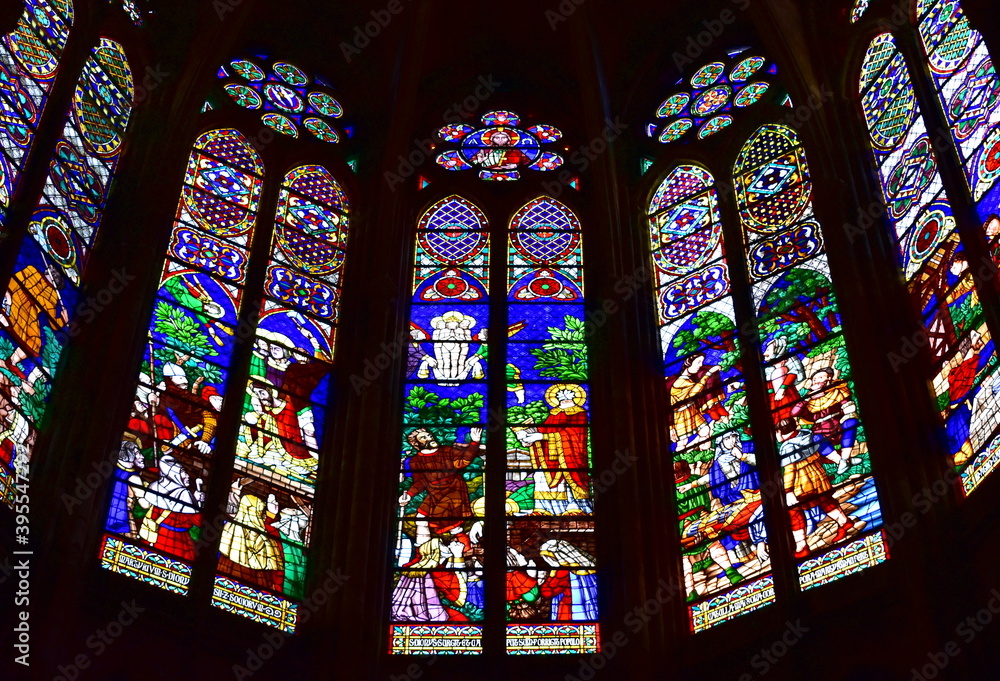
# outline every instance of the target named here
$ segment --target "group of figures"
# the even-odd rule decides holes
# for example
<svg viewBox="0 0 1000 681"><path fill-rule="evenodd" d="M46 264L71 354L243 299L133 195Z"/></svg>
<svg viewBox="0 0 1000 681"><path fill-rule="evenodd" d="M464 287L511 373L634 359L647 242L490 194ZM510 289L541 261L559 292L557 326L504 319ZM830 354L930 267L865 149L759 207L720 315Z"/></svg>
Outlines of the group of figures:
<svg viewBox="0 0 1000 681"><path fill-rule="evenodd" d="M787 126L764 125L751 135L734 164L735 195L743 228L743 249L727 254L723 246L723 227L713 175L699 166L678 166L660 185L650 207L652 257L657 274L657 296L670 415L669 428L687 599L691 604L692 627L699 631L774 601L770 580L772 556L767 534L778 506L767 503L776 492L783 494L803 588L879 562L876 556L829 566L816 578L809 570L847 543L880 527L881 514L837 303L829 273L821 230L813 215L808 165L798 135ZM743 365L748 352L759 352L766 394L750 400ZM780 476L763 495L757 457L777 455ZM727 270L746 262L753 290L739 293L731 289ZM734 297L743 296L755 312L752 324L738 325ZM771 422L751 421L752 403L768 405ZM750 344L738 329L755 328L759 333Z"/></svg>
<svg viewBox="0 0 1000 681"><path fill-rule="evenodd" d="M949 458L962 478L965 494L971 493L1000 463L1000 446L997 439L997 419L1000 412L1000 377L994 343L977 289L981 263L970 263L965 238L959 236L953 203L963 197L946 194L938 165L942 138L932 140L922 118L926 106L938 108L949 126L953 153L959 158L970 200L982 221L983 233L996 258L996 240L1000 225L1000 103L997 98L995 68L982 35L974 28L958 2L917 1L915 35L923 49L922 64L909 64L892 33L882 33L871 40L860 70L858 88L886 202L898 241L899 256L906 282L924 326L919 345L928 347L933 364L931 376L938 409L944 421ZM934 100L922 100L909 74L915 66L918 73L927 73Z"/></svg>
<svg viewBox="0 0 1000 681"><path fill-rule="evenodd" d="M347 224L347 199L333 177L320 166L302 166L289 172L281 188L274 241L264 292L258 300L255 327L239 321L238 312L247 305L243 288L263 169L258 155L235 130L217 130L203 134L196 143L157 293L134 404L122 446L106 531L120 539L106 542L105 567L171 590L185 590L198 552L219 544L213 605L291 631L295 628L295 602L303 597L313 504L330 382L334 333ZM218 518L202 518L207 491L220 454L236 458L227 503ZM225 393L237 348L250 355L242 401L224 412ZM217 443L220 419L239 417L235 442ZM303 293L309 281L315 289Z"/></svg>

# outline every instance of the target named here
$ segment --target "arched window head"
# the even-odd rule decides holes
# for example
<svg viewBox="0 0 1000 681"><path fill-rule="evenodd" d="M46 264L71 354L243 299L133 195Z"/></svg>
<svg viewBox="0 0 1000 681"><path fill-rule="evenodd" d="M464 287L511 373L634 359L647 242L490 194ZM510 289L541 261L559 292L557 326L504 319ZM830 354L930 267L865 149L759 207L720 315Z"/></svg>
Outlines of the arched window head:
<svg viewBox="0 0 1000 681"><path fill-rule="evenodd" d="M14 457L0 463L0 496L10 503L12 471L23 469L25 476L40 421L44 417L55 374L66 343L79 332L75 315L87 313L88 305L79 299L84 270L104 215L105 203L119 159L133 101L133 81L125 55L119 43L103 38L84 64L61 136L57 142L42 193L29 220L28 235L20 245L14 271L4 296L10 303L0 315L0 343L7 348L1 365L10 383L2 398L13 416ZM129 281L130 275L124 273L116 285Z"/></svg>
<svg viewBox="0 0 1000 681"><path fill-rule="evenodd" d="M26 0L25 8L13 31L0 39L0 229L5 226L7 213L55 77L73 20L73 6L69 0Z"/></svg>
<svg viewBox="0 0 1000 681"><path fill-rule="evenodd" d="M917 7L919 35L929 64L934 86L960 156L974 201L979 202L980 218L984 221L1000 212L1000 117L1000 86L993 63L981 34L973 29L958 0L943 2L939 0L918 0Z"/></svg>
<svg viewBox="0 0 1000 681"><path fill-rule="evenodd" d="M900 265L914 304L919 313L933 361L931 380L945 427L948 453L961 478L965 492L971 493L996 466L995 451L1000 445L995 426L1000 406L988 386L997 376L991 335L965 250L956 229L951 203L944 192L935 149L925 127L922 115L904 59L891 35L887 33L872 39L860 70L859 91L888 214L894 227ZM900 357L896 363L897 367L906 362Z"/></svg>

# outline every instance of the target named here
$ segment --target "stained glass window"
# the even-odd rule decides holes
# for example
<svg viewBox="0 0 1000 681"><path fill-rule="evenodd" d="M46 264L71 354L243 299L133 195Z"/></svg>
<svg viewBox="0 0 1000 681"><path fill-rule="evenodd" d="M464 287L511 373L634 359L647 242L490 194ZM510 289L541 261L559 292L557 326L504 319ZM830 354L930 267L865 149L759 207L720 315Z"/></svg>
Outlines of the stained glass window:
<svg viewBox="0 0 1000 681"><path fill-rule="evenodd" d="M890 33L872 39L861 68L859 87L862 105L890 219L894 226L900 263L913 303L919 311L934 364L932 380L937 406L945 425L948 449L956 470L961 474L965 493L971 492L1000 463L1000 441L996 433L1000 415L997 393L991 387L998 375L995 350L965 251L958 237L951 205L944 193L933 144L927 132L903 56Z"/></svg>
<svg viewBox="0 0 1000 681"><path fill-rule="evenodd" d="M811 178L805 153L797 134L786 126L772 124L761 127L744 146L734 167L735 194L743 228L769 401L791 528L800 586L808 590L883 562L888 557L880 507L863 420L856 400L854 378L841 326L839 306L832 285L822 232L813 212Z"/></svg>
<svg viewBox="0 0 1000 681"><path fill-rule="evenodd" d="M745 49L732 50L725 58L704 65L688 79L680 79L672 89L672 93L661 103L656 112L656 121L647 125L647 135L665 144L677 141L686 142L705 139L730 126L741 111L763 100L782 104L787 92L776 78L777 66L762 57L751 54Z"/></svg>
<svg viewBox="0 0 1000 681"><path fill-rule="evenodd" d="M24 12L13 31L0 39L0 228L5 226L7 212L57 71L73 20L73 6L69 0L26 0Z"/></svg>
<svg viewBox="0 0 1000 681"><path fill-rule="evenodd" d="M772 603L775 597L753 433L749 418L741 354L715 180L705 168L683 164L675 168L660 185L649 207L651 245L661 341L670 406L669 427L685 589L692 631L699 632Z"/></svg>
<svg viewBox="0 0 1000 681"><path fill-rule="evenodd" d="M329 143L337 143L342 135L330 124L343 115L343 109L332 93L332 87L321 78L311 76L292 64L283 61L263 58L243 58L234 60L220 68L217 75L224 82L223 89L230 99L242 108L261 112L261 121L270 128L289 137L298 138L301 130L308 131L313 138Z"/></svg>
<svg viewBox="0 0 1000 681"><path fill-rule="evenodd" d="M939 103L951 128L952 135L964 167L969 187L983 223L1000 214L1000 86L991 58L981 35L972 28L958 1L920 0L917 5L919 34L928 60Z"/></svg>
<svg viewBox="0 0 1000 681"><path fill-rule="evenodd" d="M231 518L223 528L213 602L219 607L289 631L295 630L296 602L303 600L312 511L330 381L335 329L339 309L342 268L345 259L349 208L346 195L328 171L319 166L301 166L287 175L280 192L274 237L243 405L228 512Z"/></svg>
<svg viewBox="0 0 1000 681"><path fill-rule="evenodd" d="M486 519L486 447L485 429L488 414L506 414L504 484L506 518L506 651L511 654L595 652L598 648L596 569L592 498L587 353L584 334L582 249L579 220L565 205L543 196L520 208L509 224L507 283L493 282L493 289L506 291L506 332L490 330L490 237L486 217L477 206L455 195L435 203L423 215L417 229L400 477L399 528L396 541L390 629L391 653L482 653L483 621L500 615L501 603L486 603L485 566L492 564L481 543L485 524L499 528L498 519ZM493 361L504 361L506 405L489 405L489 337L493 337Z"/></svg>
<svg viewBox="0 0 1000 681"><path fill-rule="evenodd" d="M852 7L850 17L851 24L859 21L867 10L871 0L855 0Z"/></svg>
<svg viewBox="0 0 1000 681"><path fill-rule="evenodd" d="M485 511L485 430L487 423L487 330L489 323L489 276L490 242L486 217L478 207L456 195L433 204L423 215L417 229L407 361L399 485L398 527L395 547L390 636L391 652L402 654L469 654L482 652L482 623L486 614L483 535Z"/></svg>
<svg viewBox="0 0 1000 681"><path fill-rule="evenodd" d="M477 129L471 125L461 124L448 125L440 129L438 135L445 142L461 141L461 149L442 152L437 158L437 163L448 170L457 171L479 168L479 178L494 181L509 181L520 179L520 167L538 171L552 171L563 165L563 158L556 152L543 150L543 145L552 144L563 138L561 131L551 125L539 124L522 127L519 115L509 111L493 111L484 115L481 120L485 127Z"/></svg>
<svg viewBox="0 0 1000 681"><path fill-rule="evenodd" d="M507 651L512 654L596 652L598 644L597 558L594 535L589 372L584 310L584 278L580 221L568 207L553 199L543 196L524 205L511 219L508 241L506 392L506 428L507 598Z"/></svg>
<svg viewBox="0 0 1000 681"><path fill-rule="evenodd" d="M215 459L216 431L234 351L238 316L243 300L248 257L261 196L264 168L257 153L237 130L225 129L207 132L194 143L159 283L129 423L121 441L101 557L103 567L175 593L187 593L203 527L201 512ZM252 510L265 511L263 501Z"/></svg>
<svg viewBox="0 0 1000 681"><path fill-rule="evenodd" d="M22 243L0 314L1 398L6 408L5 438L14 446L0 459L0 495L9 504L11 472L16 465L26 466L36 435L37 424L43 416L56 369L67 340L79 332L76 314L94 313L89 304L79 299L82 275L104 213L105 201L120 154L133 100L133 81L122 46L103 38L86 62L74 93L71 109L54 153L44 188L30 221L28 237ZM118 271L108 290L121 289L129 275Z"/></svg>

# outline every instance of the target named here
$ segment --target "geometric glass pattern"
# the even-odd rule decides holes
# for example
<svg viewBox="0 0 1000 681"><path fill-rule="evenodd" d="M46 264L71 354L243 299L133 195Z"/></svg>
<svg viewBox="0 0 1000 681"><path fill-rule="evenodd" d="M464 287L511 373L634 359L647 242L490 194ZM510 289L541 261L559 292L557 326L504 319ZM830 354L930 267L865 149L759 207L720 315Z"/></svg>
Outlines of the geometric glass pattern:
<svg viewBox="0 0 1000 681"><path fill-rule="evenodd" d="M551 198L541 197L526 203L512 218L508 232L508 251L506 377L506 469L505 486L506 530L507 652L513 654L593 653L599 651L596 547L595 543L590 426L590 392L584 304L581 227L578 218L567 206Z"/></svg>
<svg viewBox="0 0 1000 681"><path fill-rule="evenodd" d="M885 560L884 548L869 552L871 560L862 564L854 553L844 554L840 546L870 536L876 545L884 541L880 530L882 519L864 427L858 410L853 373L849 360L820 227L812 211L812 184L799 136L787 126L768 124L758 129L745 144L734 166L737 205L741 215L772 421L792 531L795 558L803 561L798 572L803 589L815 584L821 573L825 583Z"/></svg>
<svg viewBox="0 0 1000 681"><path fill-rule="evenodd" d="M436 202L422 215L417 228L404 395L402 440L399 445L400 468L391 601L390 652L398 654L477 654L482 652L482 624L485 616L484 547L482 543L485 509L485 430L487 426L487 329L489 322L489 236L486 216L472 203L455 195Z"/></svg>
<svg viewBox="0 0 1000 681"><path fill-rule="evenodd" d="M686 601L692 631L699 632L760 608L775 600L770 556L753 435L747 408L741 350L724 246L718 195L712 174L697 165L676 166L658 187L648 210L655 293L669 403L669 432Z"/></svg>
<svg viewBox="0 0 1000 681"><path fill-rule="evenodd" d="M261 119L264 124L284 135L297 138L302 128L318 140L337 144L342 134L329 124L343 115L343 108L331 93L333 88L320 77L313 78L290 63L261 57L257 59L236 59L218 69L218 78L226 81L223 89L230 99L240 107L261 112Z"/></svg>
<svg viewBox="0 0 1000 681"><path fill-rule="evenodd" d="M259 156L241 134L232 128L207 131L196 140L191 154L156 295L131 414L120 444L102 550L103 567L178 593L186 593L192 564L201 549L203 526L201 513L215 458L216 432L235 349L248 257L258 210L264 169ZM239 508L240 519L253 528L275 506L266 495L244 503L255 486L234 484L230 504ZM244 592L230 601L247 604L255 598ZM259 546L246 540L243 549ZM237 493L246 486L247 496Z"/></svg>
<svg viewBox="0 0 1000 681"><path fill-rule="evenodd" d="M732 115L719 115L725 112L742 110L760 101L765 101L764 95L769 92L773 94L765 100L777 103L784 99L785 91L774 77L778 72L777 66L758 56L746 56L746 49L732 51L726 58L706 64L688 80L682 79L675 84L674 90L657 109L656 116L659 121L649 124L647 134L665 144L680 140L691 141L690 131L695 131L697 139L704 139L731 125L734 119Z"/></svg>
<svg viewBox="0 0 1000 681"><path fill-rule="evenodd" d="M919 32L941 108L950 126L955 145L961 159L973 200L978 203L979 216L983 223L1000 212L1000 103L1000 82L982 36L971 27L958 2L942 2L938 0L921 0L918 4Z"/></svg>
<svg viewBox="0 0 1000 681"><path fill-rule="evenodd" d="M74 15L72 3L68 0L26 0L25 10L12 32L0 38L0 232L6 223L6 215L17 186L17 181L29 152L68 38Z"/></svg>
<svg viewBox="0 0 1000 681"><path fill-rule="evenodd" d="M477 129L470 125L460 124L449 125L440 129L438 134L441 139L448 142L462 141L460 149L443 152L437 158L437 163L448 170L457 171L479 168L480 179L496 181L508 181L520 179L519 168L551 172L563 164L563 158L558 153L541 150L541 145L554 143L562 138L562 133L551 125L539 124L522 129L518 127L521 121L518 115L509 111L493 111L484 115L481 120L485 127Z"/></svg>
<svg viewBox="0 0 1000 681"><path fill-rule="evenodd" d="M926 130L903 57L890 33L873 38L861 68L858 88L888 211L894 226L899 261L910 296L920 315L933 361L932 383L937 406L944 423L949 456L962 479L965 493L972 492L996 465L996 437L1000 421L1000 398L992 386L1000 377L995 350L970 265L958 235L952 209L943 189L935 151ZM945 55L968 62L965 40L973 40L961 14L957 16L950 47L937 53L938 66L943 68ZM922 16L924 22L943 20L941 12ZM899 102L907 103L902 111Z"/></svg>
<svg viewBox="0 0 1000 681"><path fill-rule="evenodd" d="M7 284L0 320L0 371L3 375L0 397L7 413L5 426L11 444L0 458L4 473L12 467L26 464L36 436L36 426L43 417L53 380L65 343L79 332L76 315L94 312L80 297L82 275L104 214L105 202L119 159L133 101L133 78L120 44L102 38L84 65L73 96L70 111L49 166L49 173L28 226L29 236L22 242L12 277ZM113 286L121 286L129 280L121 276ZM16 43L8 36L7 47ZM34 12L42 12L41 6L34 6Z"/></svg>

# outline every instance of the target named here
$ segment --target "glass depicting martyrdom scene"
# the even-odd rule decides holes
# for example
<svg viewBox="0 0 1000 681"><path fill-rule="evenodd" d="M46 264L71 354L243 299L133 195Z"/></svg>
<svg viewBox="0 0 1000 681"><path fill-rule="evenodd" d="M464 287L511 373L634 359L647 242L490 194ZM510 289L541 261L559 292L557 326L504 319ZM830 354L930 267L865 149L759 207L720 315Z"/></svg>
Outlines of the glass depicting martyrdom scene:
<svg viewBox="0 0 1000 681"><path fill-rule="evenodd" d="M508 237L506 392L506 469L505 504L507 519L507 652L511 654L594 653L599 649L596 547L594 532L588 357L584 324L584 284L581 225L576 215L562 203L543 196L524 205L511 220Z"/></svg>
<svg viewBox="0 0 1000 681"><path fill-rule="evenodd" d="M220 128L199 136L191 153L156 297L129 423L122 440L101 554L102 567L176 593L186 594L202 528L201 512L214 458L218 422L235 345L236 320L243 298L248 256L259 205L264 169L258 154L237 130Z"/></svg>
<svg viewBox="0 0 1000 681"><path fill-rule="evenodd" d="M482 653L482 622L486 611L483 567L485 559L482 543L485 508L485 429L487 421L487 330L489 318L489 268L490 244L486 217L473 203L453 195L434 204L421 217L417 230L405 384L397 533L391 602L390 649L392 653Z"/></svg>
<svg viewBox="0 0 1000 681"><path fill-rule="evenodd" d="M692 631L699 632L772 603L775 598L754 441L746 400L743 369L715 180L708 171L695 165L677 166L660 185L649 207L650 233L658 317L670 407L669 427L685 589Z"/></svg>
<svg viewBox="0 0 1000 681"><path fill-rule="evenodd" d="M811 179L805 153L797 134L785 125L763 125L745 144L734 167L735 194L744 231L768 391L796 559L807 559L798 565L800 587L808 590L885 561L889 554L881 531L882 519L864 427L855 396L854 379L841 326L839 307L835 297L820 227L813 213Z"/></svg>
<svg viewBox="0 0 1000 681"><path fill-rule="evenodd" d="M297 619L295 602L303 599L314 496L329 393L343 267L346 257L349 202L341 187L324 167L304 165L287 174L280 190L274 237L244 399L228 508L230 519L223 528L213 602L217 607L293 632Z"/></svg>
<svg viewBox="0 0 1000 681"><path fill-rule="evenodd" d="M57 142L42 193L31 216L27 236L21 244L13 274L5 289L0 317L0 499L10 505L14 469L26 471L40 421L44 418L52 383L65 344L76 328L75 318L82 277L104 213L105 202L120 155L133 101L133 81L125 55L118 43L102 38L85 63L60 137ZM123 287L130 275L121 269L108 288Z"/></svg>
<svg viewBox="0 0 1000 681"><path fill-rule="evenodd" d="M26 0L24 11L12 32L0 38L0 232L5 227L7 213L22 170L32 145L37 127L60 65L62 53L68 39L74 16L73 4L67 0Z"/></svg>
<svg viewBox="0 0 1000 681"><path fill-rule="evenodd" d="M968 259L957 232L951 204L944 193L935 151L926 129L903 56L889 33L872 39L861 68L859 84L862 105L888 211L893 222L900 264L913 303L919 312L934 365L932 379L938 409L945 424L947 451L968 495L1000 464L1000 443L996 433L1000 415L1000 380L994 342L987 325ZM1000 220L987 220L987 236L994 241L1000 230Z"/></svg>

